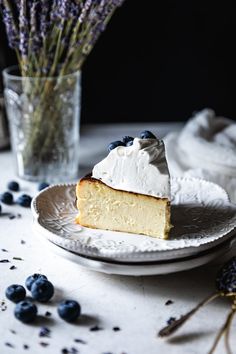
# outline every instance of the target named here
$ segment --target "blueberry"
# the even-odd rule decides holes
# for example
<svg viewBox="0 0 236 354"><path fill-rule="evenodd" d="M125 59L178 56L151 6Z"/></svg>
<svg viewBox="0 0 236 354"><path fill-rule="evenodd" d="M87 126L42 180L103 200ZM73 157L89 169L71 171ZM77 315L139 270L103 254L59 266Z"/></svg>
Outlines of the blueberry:
<svg viewBox="0 0 236 354"><path fill-rule="evenodd" d="M124 136L122 139L123 143L126 144L127 147L127 143L134 140L134 138L129 136Z"/></svg>
<svg viewBox="0 0 236 354"><path fill-rule="evenodd" d="M20 301L16 306L14 312L16 318L22 322L27 323L34 321L34 320L36 317L37 313L37 309L36 305L29 301Z"/></svg>
<svg viewBox="0 0 236 354"><path fill-rule="evenodd" d="M24 207L30 207L32 199L29 195L24 194L22 195L18 198L16 202L18 202L16 203Z"/></svg>
<svg viewBox="0 0 236 354"><path fill-rule="evenodd" d="M7 188L12 191L19 191L19 183L15 181L11 181L7 184Z"/></svg>
<svg viewBox="0 0 236 354"><path fill-rule="evenodd" d="M8 286L5 292L6 297L10 300L16 303L17 303L25 299L26 294L26 290L25 289L22 285L14 284L9 286Z"/></svg>
<svg viewBox="0 0 236 354"><path fill-rule="evenodd" d="M80 315L81 311L81 308L78 302L73 300L63 300L58 306L58 313L61 318L68 322L72 322L76 320Z"/></svg>
<svg viewBox="0 0 236 354"><path fill-rule="evenodd" d="M31 275L28 277L27 278L25 282L26 288L29 290L31 290L32 285L36 280L41 279L47 280L47 277L45 275L36 273L32 275Z"/></svg>
<svg viewBox="0 0 236 354"><path fill-rule="evenodd" d="M226 293L236 292L236 257L233 257L226 263L224 265L219 271L216 277L216 287L218 291L222 291Z"/></svg>
<svg viewBox="0 0 236 354"><path fill-rule="evenodd" d="M110 151L114 149L119 146L126 146L124 142L120 141L113 141L115 142L111 142L108 146L108 151Z"/></svg>
<svg viewBox="0 0 236 354"><path fill-rule="evenodd" d="M157 139L155 135L149 131L147 130L144 131L140 133L140 138L143 139Z"/></svg>
<svg viewBox="0 0 236 354"><path fill-rule="evenodd" d="M45 279L39 279L35 281L34 281L31 287L31 292L33 299L38 301L41 302L45 302L49 301L52 297L54 293L54 287L52 284L52 283Z"/></svg>
<svg viewBox="0 0 236 354"><path fill-rule="evenodd" d="M49 185L49 184L45 182L41 182L38 186L38 191L40 191L48 187Z"/></svg>
<svg viewBox="0 0 236 354"><path fill-rule="evenodd" d="M134 145L133 144L133 140L131 140L126 143L126 147Z"/></svg>
<svg viewBox="0 0 236 354"><path fill-rule="evenodd" d="M0 195L0 200L4 203L8 205L14 204L13 203L13 197L12 193L8 192L4 192L4 193Z"/></svg>

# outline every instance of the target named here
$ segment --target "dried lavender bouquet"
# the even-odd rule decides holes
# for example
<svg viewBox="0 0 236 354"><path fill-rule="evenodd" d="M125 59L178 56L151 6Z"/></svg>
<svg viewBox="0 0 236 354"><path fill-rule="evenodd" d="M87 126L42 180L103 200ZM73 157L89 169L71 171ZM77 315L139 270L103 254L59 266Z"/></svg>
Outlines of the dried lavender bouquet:
<svg viewBox="0 0 236 354"><path fill-rule="evenodd" d="M9 46L16 51L19 65L20 74L22 78L22 88L28 112L26 112L30 133L25 138L23 155L24 165L29 165L32 173L37 175L38 169L42 163L48 163L53 157L56 145L60 142L60 150L66 155L65 140L64 127L60 118L62 114L66 115L64 94L68 85L68 93L70 88L76 85L76 75L71 77L71 73L79 73L86 58L94 46L100 35L105 29L116 8L120 6L124 0L0 0L0 10L8 38ZM69 118L65 124L70 125Z"/></svg>

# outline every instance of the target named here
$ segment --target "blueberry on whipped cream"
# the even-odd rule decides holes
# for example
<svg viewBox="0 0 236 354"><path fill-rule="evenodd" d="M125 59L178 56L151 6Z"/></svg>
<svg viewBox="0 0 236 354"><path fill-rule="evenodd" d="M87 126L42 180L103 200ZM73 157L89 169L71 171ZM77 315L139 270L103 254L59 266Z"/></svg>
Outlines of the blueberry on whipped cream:
<svg viewBox="0 0 236 354"><path fill-rule="evenodd" d="M128 143L134 140L134 138L129 136L124 136L122 139L123 143L127 146Z"/></svg>
<svg viewBox="0 0 236 354"><path fill-rule="evenodd" d="M140 133L140 138L143 139L157 139L155 135L151 132L147 130L144 131Z"/></svg>
<svg viewBox="0 0 236 354"><path fill-rule="evenodd" d="M125 146L125 143L121 141L116 141L112 142L109 144L107 149L109 150L107 151L110 151L114 149L119 146Z"/></svg>
<svg viewBox="0 0 236 354"><path fill-rule="evenodd" d="M169 173L165 157L165 147L163 141L158 139L149 131L145 131L140 134L140 138L136 138L127 141L127 145L120 141L118 141L111 143L108 156L93 167L92 177L100 180L107 185L115 189L148 195L160 198L166 198L170 199L170 190Z"/></svg>

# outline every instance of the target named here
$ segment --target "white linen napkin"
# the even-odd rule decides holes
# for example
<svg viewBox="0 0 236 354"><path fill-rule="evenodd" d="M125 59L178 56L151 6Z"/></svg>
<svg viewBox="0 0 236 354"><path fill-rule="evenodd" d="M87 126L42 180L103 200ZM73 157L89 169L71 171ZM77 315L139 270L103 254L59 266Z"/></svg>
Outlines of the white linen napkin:
<svg viewBox="0 0 236 354"><path fill-rule="evenodd" d="M216 183L220 185L227 191L232 202L236 202L236 123L232 120L222 117L216 117L214 111L210 109L204 109L198 113L188 121L183 129L180 133L170 133L164 139L166 146L167 158L171 175L176 176L192 176L202 178Z"/></svg>

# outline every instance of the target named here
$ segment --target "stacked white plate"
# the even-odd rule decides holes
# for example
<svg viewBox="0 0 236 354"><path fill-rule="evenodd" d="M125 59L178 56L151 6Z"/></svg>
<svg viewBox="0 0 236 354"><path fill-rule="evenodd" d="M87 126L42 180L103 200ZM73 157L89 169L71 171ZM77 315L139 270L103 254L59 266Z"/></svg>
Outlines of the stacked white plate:
<svg viewBox="0 0 236 354"><path fill-rule="evenodd" d="M75 217L77 213L76 205L75 184L67 184L51 186L39 193L32 202L32 209L34 217L34 229L42 240L47 240L47 247L67 258L72 260L83 266L94 270L112 274L139 275L148 275L169 273L189 269L206 263L228 251L234 242L234 233L236 225L236 206L230 203L227 193L216 184L195 178L173 178L171 182L172 196L172 222L173 226L169 240L162 240L141 235L86 228L75 223Z"/></svg>

